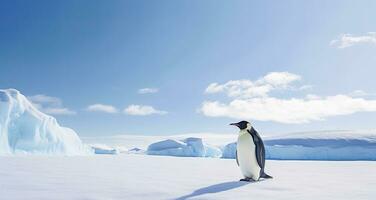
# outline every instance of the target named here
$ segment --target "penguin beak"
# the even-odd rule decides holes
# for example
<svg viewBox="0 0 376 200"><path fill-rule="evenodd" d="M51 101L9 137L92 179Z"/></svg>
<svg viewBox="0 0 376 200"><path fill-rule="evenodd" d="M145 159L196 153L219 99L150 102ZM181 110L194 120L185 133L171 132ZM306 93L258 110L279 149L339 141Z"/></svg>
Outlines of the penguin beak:
<svg viewBox="0 0 376 200"><path fill-rule="evenodd" d="M232 124L228 124L231 125L239 127L238 123L230 123Z"/></svg>

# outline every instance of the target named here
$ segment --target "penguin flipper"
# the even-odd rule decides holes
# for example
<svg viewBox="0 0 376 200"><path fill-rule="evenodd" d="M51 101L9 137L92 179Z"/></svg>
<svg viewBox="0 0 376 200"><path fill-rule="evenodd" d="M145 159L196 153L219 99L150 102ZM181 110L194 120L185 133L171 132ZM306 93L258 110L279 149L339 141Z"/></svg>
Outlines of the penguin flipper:
<svg viewBox="0 0 376 200"><path fill-rule="evenodd" d="M268 179L269 178L273 178L273 177L265 173L262 173L260 177L260 178L264 178Z"/></svg>
<svg viewBox="0 0 376 200"><path fill-rule="evenodd" d="M236 153L236 157L235 155L237 164L239 166L238 158L237 151L237 149L235 153Z"/></svg>
<svg viewBox="0 0 376 200"><path fill-rule="evenodd" d="M256 147L255 150L255 154L258 164L262 170L265 166L265 148L263 142L261 138L255 129L252 128L251 130L247 130L250 135L252 136L254 143Z"/></svg>

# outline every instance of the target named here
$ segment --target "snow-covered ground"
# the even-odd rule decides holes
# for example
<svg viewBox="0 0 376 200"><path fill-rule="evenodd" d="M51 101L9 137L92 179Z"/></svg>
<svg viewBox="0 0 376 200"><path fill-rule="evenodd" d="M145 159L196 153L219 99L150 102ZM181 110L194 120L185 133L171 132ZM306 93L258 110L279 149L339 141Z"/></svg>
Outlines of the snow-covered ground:
<svg viewBox="0 0 376 200"><path fill-rule="evenodd" d="M241 177L240 172L234 160L226 159L196 158L137 155L122 154L117 156L106 155L65 157L61 156L16 156L0 157L0 199L9 200L38 200L83 199L87 200L142 199L181 199L241 199L265 200L294 199L342 199L376 199L376 162L368 161L266 161L266 171L275 177L274 179L251 183L238 182Z"/></svg>

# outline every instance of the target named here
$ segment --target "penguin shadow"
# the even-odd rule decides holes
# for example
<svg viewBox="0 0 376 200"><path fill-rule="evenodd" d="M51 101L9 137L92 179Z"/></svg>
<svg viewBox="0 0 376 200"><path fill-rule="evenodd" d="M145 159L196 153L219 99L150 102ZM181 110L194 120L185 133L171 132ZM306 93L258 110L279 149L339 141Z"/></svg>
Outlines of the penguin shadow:
<svg viewBox="0 0 376 200"><path fill-rule="evenodd" d="M186 200L190 198L202 195L214 193L217 193L230 190L244 186L248 184L255 183L255 182L236 181L229 181L231 182L226 182L213 185L212 185L198 189L189 194L179 197L173 200Z"/></svg>

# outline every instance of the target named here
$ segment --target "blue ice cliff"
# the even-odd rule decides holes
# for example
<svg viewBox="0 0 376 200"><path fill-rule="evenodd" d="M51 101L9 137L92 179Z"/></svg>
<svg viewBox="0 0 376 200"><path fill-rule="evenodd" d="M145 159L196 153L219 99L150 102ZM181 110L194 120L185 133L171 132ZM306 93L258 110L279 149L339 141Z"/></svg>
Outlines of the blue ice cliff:
<svg viewBox="0 0 376 200"><path fill-rule="evenodd" d="M76 132L68 128L60 126L54 117L45 114L41 112L23 95L18 91L14 89L7 89L5 90L0 90L0 155L25 154L36 154L59 155L82 155L91 154L91 150L82 143Z"/></svg>

